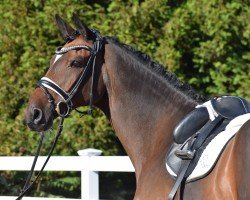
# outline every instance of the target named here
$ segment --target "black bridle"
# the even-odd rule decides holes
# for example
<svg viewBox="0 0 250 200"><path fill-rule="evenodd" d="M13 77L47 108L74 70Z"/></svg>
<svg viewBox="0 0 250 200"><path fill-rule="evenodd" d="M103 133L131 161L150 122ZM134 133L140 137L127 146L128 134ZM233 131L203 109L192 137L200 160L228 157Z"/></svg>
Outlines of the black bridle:
<svg viewBox="0 0 250 200"><path fill-rule="evenodd" d="M90 106L90 113L92 113L93 101L93 91L94 79L96 62L96 58L98 54L101 50L104 42L104 40L96 30L91 30L94 34L96 37L92 48L88 46L84 45L78 45L65 48L58 49L56 52L57 55L63 54L69 51L74 50L84 49L90 51L91 54L86 65L86 66L80 75L77 81L73 87L70 91L71 92L67 92L64 90L58 85L53 81L46 77L41 78L41 79L42 80L38 81L38 86L43 89L43 90L46 94L48 98L49 102L54 102L52 95L49 93L48 89L52 90L58 94L63 100L58 102L57 104L53 106L55 111L57 112L59 116L64 116L64 117L68 116L71 111L73 108L73 104L72 100L79 88L83 81L89 78L90 73L92 68L91 78L90 93L89 108ZM64 109L61 108L66 108L66 112Z"/></svg>
<svg viewBox="0 0 250 200"><path fill-rule="evenodd" d="M88 114L92 114L93 102L93 92L95 71L96 63L96 59L97 55L101 52L104 41L103 37L100 36L99 32L95 30L91 30L95 36L95 40L92 48L88 46L83 45L79 45L73 46L66 48L61 48L56 51L56 54L63 54L71 50L75 50L84 49L90 51L91 54L86 66L80 75L76 83L70 92L66 92L59 86L53 81L46 77L44 77L38 81L37 85L43 90L47 97L48 101L50 104L50 108L52 112L57 112L60 118L60 120L55 138L52 145L47 157L41 169L38 174L32 182L31 179L34 172L35 167L41 148L44 136L43 131L41 134L41 139L40 139L31 169L28 175L24 186L17 199L15 200L21 200L24 195L29 191L39 178L50 158L56 145L59 138L63 129L64 118L69 115L73 108L73 104L72 100L82 83L86 80L91 77L91 78L89 107L90 107ZM55 104L55 101L49 90L56 92L63 100ZM66 112L64 109L61 108L66 108ZM90 73L92 68L92 73ZM78 112L83 113L77 110Z"/></svg>

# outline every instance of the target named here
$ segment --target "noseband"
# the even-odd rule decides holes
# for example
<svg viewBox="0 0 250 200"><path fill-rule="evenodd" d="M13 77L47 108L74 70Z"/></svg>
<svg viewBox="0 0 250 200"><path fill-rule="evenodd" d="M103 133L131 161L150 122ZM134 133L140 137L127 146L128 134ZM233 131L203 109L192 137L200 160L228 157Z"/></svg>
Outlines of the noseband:
<svg viewBox="0 0 250 200"><path fill-rule="evenodd" d="M63 127L64 118L69 114L73 107L72 99L78 90L80 86L83 81L88 79L92 66L91 82L90 91L90 100L89 104L90 108L90 112L92 112L93 96L93 89L95 69L95 64L97 55L101 51L104 39L100 35L96 30L90 30L95 34L96 38L94 42L93 48L83 45L77 45L65 48L61 48L56 51L56 54L59 55L63 54L71 50L85 49L91 52L91 54L85 68L80 75L80 76L76 83L69 93L64 90L57 84L53 81L47 77L43 77L39 82L38 80L38 86L43 90L47 97L51 107L51 111L56 111L60 117L60 120L56 136L46 159L41 169L32 183L31 180L39 154L44 136L43 131L41 134L41 138L38 145L37 150L30 172L27 177L25 184L17 199L15 200L21 200L24 195L32 188L35 183L39 178L50 158L61 134ZM56 92L64 101L59 101L56 106L53 96L50 94L49 90ZM66 112L61 109L66 107Z"/></svg>
<svg viewBox="0 0 250 200"><path fill-rule="evenodd" d="M61 48L57 49L55 53L58 55L61 55L68 52L67 51L84 49L90 51L91 54L86 66L80 75L80 76L72 89L68 92L67 92L63 89L56 83L47 77L43 77L37 83L40 88L42 88L46 95L50 103L53 110L57 112L59 116L63 116L64 117L68 116L71 111L73 108L73 104L72 100L79 88L81 84L84 80L87 80L92 69L91 79L90 92L90 99L89 101L90 113L92 113L93 101L93 89L95 69L96 58L99 52L101 51L103 43L104 40L96 30L91 30L94 34L96 37L95 42L94 40L93 48L90 47L85 45L77 45L64 48ZM49 93L48 89L53 91L59 95L63 100L58 102L56 105L54 99L50 93Z"/></svg>

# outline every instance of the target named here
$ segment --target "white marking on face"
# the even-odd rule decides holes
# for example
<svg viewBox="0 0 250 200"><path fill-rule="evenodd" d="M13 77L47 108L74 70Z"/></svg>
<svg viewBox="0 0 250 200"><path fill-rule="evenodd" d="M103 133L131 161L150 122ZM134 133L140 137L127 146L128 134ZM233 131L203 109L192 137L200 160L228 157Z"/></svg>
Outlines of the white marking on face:
<svg viewBox="0 0 250 200"><path fill-rule="evenodd" d="M53 64L55 64L55 62L64 54L58 54L58 56L57 54Z"/></svg>

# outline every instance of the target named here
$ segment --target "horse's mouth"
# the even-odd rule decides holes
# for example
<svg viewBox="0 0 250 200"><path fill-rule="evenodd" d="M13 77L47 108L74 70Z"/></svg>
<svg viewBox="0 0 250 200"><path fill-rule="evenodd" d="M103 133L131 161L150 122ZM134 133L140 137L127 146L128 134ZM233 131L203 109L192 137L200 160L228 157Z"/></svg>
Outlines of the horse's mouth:
<svg viewBox="0 0 250 200"><path fill-rule="evenodd" d="M40 124L35 124L32 122L26 122L26 125L33 131L39 132L48 131L50 128L51 130L51 128L53 124L53 120L48 120L48 122Z"/></svg>

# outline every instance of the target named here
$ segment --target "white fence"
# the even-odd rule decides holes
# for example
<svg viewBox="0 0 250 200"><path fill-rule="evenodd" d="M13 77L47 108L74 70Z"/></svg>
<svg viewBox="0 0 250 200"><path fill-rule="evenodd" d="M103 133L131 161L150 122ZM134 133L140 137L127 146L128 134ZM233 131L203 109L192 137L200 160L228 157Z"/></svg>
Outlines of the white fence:
<svg viewBox="0 0 250 200"><path fill-rule="evenodd" d="M95 200L99 199L99 177L98 172L134 172L134 168L128 156L100 156L101 152L100 150L92 149L87 149L78 151L79 156L52 156L44 170L45 171L81 171L81 200ZM29 171L31 167L34 157L28 156L18 157L12 156L0 157L0 171ZM75 200L77 199L50 198L24 197L23 200ZM43 164L46 158L45 156L41 156L38 160L35 170L39 171ZM17 197L0 196L0 200L13 200Z"/></svg>

